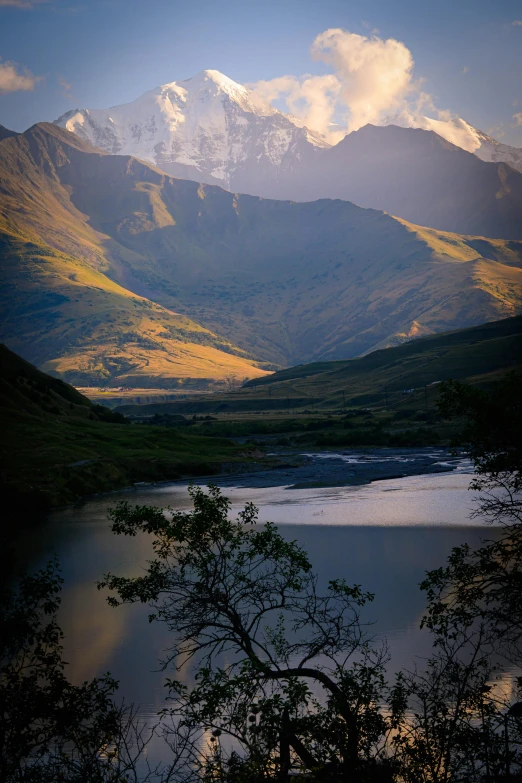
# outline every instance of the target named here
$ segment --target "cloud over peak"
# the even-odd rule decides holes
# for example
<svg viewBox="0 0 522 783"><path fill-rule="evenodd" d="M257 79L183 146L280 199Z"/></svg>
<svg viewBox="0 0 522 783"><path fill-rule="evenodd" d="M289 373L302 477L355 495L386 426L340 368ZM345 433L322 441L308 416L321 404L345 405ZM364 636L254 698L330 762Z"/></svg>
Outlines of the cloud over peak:
<svg viewBox="0 0 522 783"><path fill-rule="evenodd" d="M331 67L333 73L317 76L307 74L300 76L287 75L252 85L254 92L270 102L283 98L289 112L302 124L325 135L333 142L337 141L347 133L369 123L378 123L383 113L397 110L405 96L412 88L413 57L405 45L394 39L384 40L376 36L368 37L337 28L331 28L318 35L313 42L310 51L312 58Z"/></svg>
<svg viewBox="0 0 522 783"><path fill-rule="evenodd" d="M330 67L331 73L317 76L306 74L301 76L287 75L249 85L256 94L270 102L283 101L287 110L298 123L322 134L332 143L337 143L347 134L369 123L378 125L391 123L434 130L448 140L470 151L477 149L481 143L474 129L461 119L436 108L430 95L422 90L422 79L415 80L413 74L414 60L411 52L405 44L393 38L383 39L375 33L371 36L360 35L338 28L331 28L319 34L313 42L310 50L311 58ZM425 116L426 112L433 113L435 120Z"/></svg>
<svg viewBox="0 0 522 783"><path fill-rule="evenodd" d="M311 52L313 59L321 61L332 67L340 86L339 96L342 103L347 109L349 113L347 124L347 131L356 130L366 124L379 122L383 112L393 110L399 107L406 94L412 89L412 73L414 62L411 53L404 44L394 39L383 40L375 36L370 38L335 28L326 31L317 36L312 45Z"/></svg>

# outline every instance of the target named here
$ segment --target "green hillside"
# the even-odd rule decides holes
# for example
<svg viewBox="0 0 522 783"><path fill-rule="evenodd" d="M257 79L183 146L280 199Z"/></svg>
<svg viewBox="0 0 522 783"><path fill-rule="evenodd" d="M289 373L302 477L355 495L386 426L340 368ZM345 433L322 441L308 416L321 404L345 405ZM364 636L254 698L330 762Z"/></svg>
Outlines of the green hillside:
<svg viewBox="0 0 522 783"><path fill-rule="evenodd" d="M160 427L140 427L127 424L122 416L90 401L71 386L38 370L0 344L0 429L2 436L0 447L1 479L4 501L14 511L22 506L38 509L69 503L84 495L125 486L137 481L172 479L185 475L198 475L216 472L221 462L238 459L238 447L226 441L179 433Z"/></svg>
<svg viewBox="0 0 522 783"><path fill-rule="evenodd" d="M509 370L522 370L522 317L519 316L470 328L417 339L400 346L376 351L357 359L333 362L321 362L298 366L278 372L257 381L250 381L239 391L229 395L215 395L185 401L136 406L120 406L117 410L126 414L143 416L161 413L233 412L260 411L288 413L295 409L338 410L369 405L396 408L404 405L422 407L433 404L437 395L437 383L450 378L483 385L490 383Z"/></svg>
<svg viewBox="0 0 522 783"><path fill-rule="evenodd" d="M159 387L205 386L232 377L239 379L262 377L270 369L309 361L352 357L419 336L515 315L522 310L522 242L470 237L422 228L382 213L341 201L303 203L281 202L228 193L220 188L174 179L131 157L102 154L63 129L44 123L0 142L0 228L3 237L2 306L5 315L0 336L6 344L39 366L79 385Z"/></svg>

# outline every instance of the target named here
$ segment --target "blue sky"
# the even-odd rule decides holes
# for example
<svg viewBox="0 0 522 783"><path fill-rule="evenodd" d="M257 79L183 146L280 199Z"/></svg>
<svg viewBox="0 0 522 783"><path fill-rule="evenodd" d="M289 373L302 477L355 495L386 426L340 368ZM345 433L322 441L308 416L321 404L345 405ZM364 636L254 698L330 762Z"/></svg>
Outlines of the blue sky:
<svg viewBox="0 0 522 783"><path fill-rule="evenodd" d="M161 83L189 77L206 68L218 69L242 84L274 79L284 75L327 74L331 69L327 63L310 59L310 46L321 32L336 27L367 38L396 39L410 51L415 64L411 77L415 83L422 78L422 91L428 94L436 109L450 111L505 142L522 147L522 0L435 0L431 2L407 0L267 0L260 2L228 0L53 0L0 0L0 78L4 72L3 92L0 96L0 123L20 131L37 121L54 119L67 110L77 107L102 108L132 100ZM32 90L15 88L30 86L30 76L38 77Z"/></svg>

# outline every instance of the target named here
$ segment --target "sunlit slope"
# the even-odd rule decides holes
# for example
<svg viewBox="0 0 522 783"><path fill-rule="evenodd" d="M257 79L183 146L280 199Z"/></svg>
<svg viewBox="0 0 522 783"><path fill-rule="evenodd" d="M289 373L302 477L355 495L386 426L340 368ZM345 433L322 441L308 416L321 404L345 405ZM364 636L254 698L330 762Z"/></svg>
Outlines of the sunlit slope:
<svg viewBox="0 0 522 783"><path fill-rule="evenodd" d="M165 334L152 338L155 328L144 315L137 330L135 318L149 300L147 313L160 313L151 302L190 319L193 334L203 325L224 343L203 345L236 352L225 360L248 365L249 357L280 365L352 357L418 336L504 318L522 312L522 242L471 237L418 227L376 210L364 209L348 202L325 200L307 203L282 202L229 193L219 188L172 178L132 157L105 155L56 125L41 124L0 144L3 197L0 215L5 231L25 241L24 249L14 254L21 259L31 252L31 242L59 251L125 289L125 315L111 323L107 306L97 318L89 287L84 285L73 309L98 319L92 341L84 327L79 328L73 354L67 346L67 335L76 325L58 319L48 337L41 337L47 361L57 361L63 373L85 359L88 370L74 382L97 383L97 357L111 378L141 378L144 372L163 378L158 367L168 366L158 347L148 359L147 372L136 358L137 344L124 336L135 332L144 340L167 340ZM20 273L19 291L36 276L41 286L39 267L31 258ZM133 366L112 371L112 363L120 338ZM11 317L6 328L18 336L20 348L32 342L35 331L25 334ZM260 374L259 368L229 372L236 375ZM109 347L96 353L101 334Z"/></svg>
<svg viewBox="0 0 522 783"><path fill-rule="evenodd" d="M0 304L3 315L2 336L10 347L44 370L58 375L73 383L85 383L157 386L187 383L198 386L204 379L219 380L232 376L242 379L263 374L232 345L187 318L126 290L83 261L47 247L4 237L0 278Z"/></svg>
<svg viewBox="0 0 522 783"><path fill-rule="evenodd" d="M197 386L206 381L220 381L230 377L242 379L265 374L245 352L191 320L126 289L105 274L111 268L102 246L105 238L88 225L88 218L74 207L68 191L54 175L57 149L28 139L17 156L7 149L2 159L0 219L2 338L10 347L45 370L59 375L74 383L87 383L156 386L188 383ZM78 149L89 148L82 141L76 140ZM20 162L25 176L19 175Z"/></svg>

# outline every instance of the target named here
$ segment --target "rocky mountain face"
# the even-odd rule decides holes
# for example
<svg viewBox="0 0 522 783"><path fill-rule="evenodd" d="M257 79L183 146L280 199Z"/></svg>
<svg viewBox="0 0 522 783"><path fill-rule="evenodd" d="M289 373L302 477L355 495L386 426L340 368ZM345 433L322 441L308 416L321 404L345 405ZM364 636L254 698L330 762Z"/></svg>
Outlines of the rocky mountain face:
<svg viewBox="0 0 522 783"><path fill-rule="evenodd" d="M294 168L303 158L312 157L314 152L328 145L318 136L296 125L286 116L255 96L251 91L217 71L205 70L189 80L168 83L146 93L133 102L106 110L74 110L60 117L55 123L106 152L131 155L151 163L169 174L183 178L218 185L237 192L249 192Z"/></svg>
<svg viewBox="0 0 522 783"><path fill-rule="evenodd" d="M299 203L234 194L220 188L170 177L136 158L102 153L66 130L43 123L18 136L0 141L0 226L5 260L2 283L4 316L0 339L25 357L73 382L86 384L103 377L108 384L171 383L177 378L261 375L264 369L255 360L284 366L323 358L348 358L426 334L495 320L522 312L522 242L494 240L435 231L339 199Z"/></svg>

